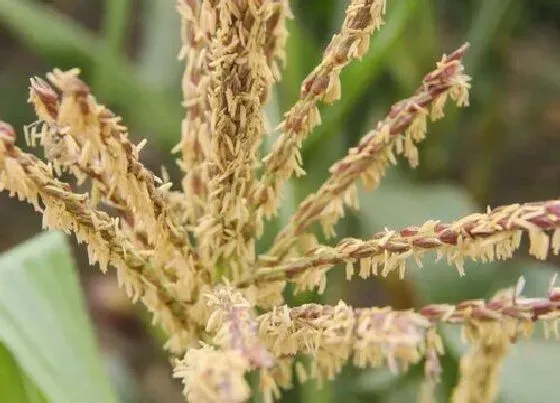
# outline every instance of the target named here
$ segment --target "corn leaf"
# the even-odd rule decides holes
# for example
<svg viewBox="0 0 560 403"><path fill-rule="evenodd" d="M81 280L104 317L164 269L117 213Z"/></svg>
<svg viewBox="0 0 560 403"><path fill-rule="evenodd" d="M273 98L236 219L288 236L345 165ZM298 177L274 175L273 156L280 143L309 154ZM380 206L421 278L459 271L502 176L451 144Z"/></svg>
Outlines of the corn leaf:
<svg viewBox="0 0 560 403"><path fill-rule="evenodd" d="M115 397L102 368L82 298L69 247L61 233L49 232L40 235L0 257L0 342L4 344L25 374L40 390L46 401L54 403L75 402L116 402Z"/></svg>
<svg viewBox="0 0 560 403"><path fill-rule="evenodd" d="M0 389L2 392L2 397L4 401L12 403L45 403L46 401L41 393L28 377L22 370L6 347L0 344Z"/></svg>

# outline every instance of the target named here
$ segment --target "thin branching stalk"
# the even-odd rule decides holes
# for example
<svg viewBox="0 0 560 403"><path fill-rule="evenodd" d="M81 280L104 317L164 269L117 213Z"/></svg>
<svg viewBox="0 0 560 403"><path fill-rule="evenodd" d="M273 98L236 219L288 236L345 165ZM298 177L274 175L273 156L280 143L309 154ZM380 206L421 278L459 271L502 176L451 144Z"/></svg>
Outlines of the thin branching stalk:
<svg viewBox="0 0 560 403"><path fill-rule="evenodd" d="M359 59L368 51L371 33L380 28L383 23L382 17L385 13L385 0L352 0L348 6L345 19L339 33L334 36L325 51L321 62L307 77L301 85L300 98L292 108L288 111L279 127L282 134L275 142L271 152L264 158L265 170L259 187L255 196L254 201L265 216L270 217L276 214L282 186L294 173L298 176L304 174L300 150L303 141L321 121L320 114L317 106L318 100L329 104L339 99L341 94L340 73L352 60Z"/></svg>
<svg viewBox="0 0 560 403"><path fill-rule="evenodd" d="M511 258L520 245L523 231L529 234L529 253L539 259L545 259L551 249L556 256L560 251L560 200L553 200L544 202L506 205L490 210L486 213L478 213L467 216L452 223L430 221L419 227L408 227L398 231L388 230L377 233L370 240L344 239L335 247L320 246L313 250L306 256L287 260L279 265L273 264L259 268L253 277L244 281L240 285L256 282L258 284L286 279L295 282L300 288L305 289L317 286L322 290L326 281L325 272L335 265L345 265L348 280L354 275L356 265L361 278L379 274L386 275L394 270L398 271L400 276L404 277L407 260L413 257L421 268L421 260L427 252L436 251L438 258L444 258L451 264L455 265L460 274L464 275L464 259L469 258L474 260L491 261L495 259L503 260ZM551 238L546 232L553 232Z"/></svg>
<svg viewBox="0 0 560 403"><path fill-rule="evenodd" d="M327 236L334 236L334 225L344 214L344 203L357 208L357 191L354 183L361 178L366 188L371 189L377 187L388 166L396 162L394 154L404 153L412 166L418 165L418 153L415 145L426 137L426 120L431 106L431 115L434 120L443 117L443 106L447 98L451 97L459 106L468 106L468 98L469 78L463 73L462 58L469 45L464 45L448 56L444 56L435 70L426 75L422 84L413 96L397 103L392 107L386 118L378 123L376 128L363 137L357 147L351 148L347 156L330 168L331 175L321 186L318 191L307 196L291 218L285 229L279 233L267 255L280 259L285 256L301 234L315 221L320 221Z"/></svg>

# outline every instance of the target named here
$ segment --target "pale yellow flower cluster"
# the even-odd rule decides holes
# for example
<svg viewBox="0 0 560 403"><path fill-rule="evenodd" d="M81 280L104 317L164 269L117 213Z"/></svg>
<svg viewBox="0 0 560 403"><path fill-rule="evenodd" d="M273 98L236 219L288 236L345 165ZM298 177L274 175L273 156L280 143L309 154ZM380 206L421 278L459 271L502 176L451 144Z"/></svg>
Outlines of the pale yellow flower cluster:
<svg viewBox="0 0 560 403"><path fill-rule="evenodd" d="M286 113L272 151L262 161L259 152L266 126L263 108L274 83L280 79L286 40L286 20L292 17L287 0L177 0L177 9L182 19L180 59L186 62L182 85L185 113L179 146L183 192L175 191L140 163L139 154L146 141L133 145L121 120L97 101L76 70L49 72L46 80L32 78L29 97L38 119L25 129L28 145L42 145L48 164L17 148L14 128L0 121L0 189L33 205L43 216L44 227L74 232L80 242L86 241L91 264L98 262L103 273L111 265L131 299L142 301L169 335L167 347L175 358L174 376L182 379L188 402L245 402L252 396L245 376L256 370L265 401L272 401L296 381L333 379L349 361L359 367L386 367L396 372L423 360L426 380L421 392L422 401L430 401L441 373L439 357L444 352L436 323L462 324L467 340L475 344L461 364L461 379L454 393L454 402L490 402L495 399L500 363L516 336L529 332L537 320L545 324L545 330L558 336L556 325L560 316L560 290L552 284L546 298L522 298L522 281L515 290L505 290L489 301L473 300L454 305L430 305L415 311L397 311L389 307L353 308L342 301L333 307L313 304L291 307L283 304L283 291L290 281L297 290L326 289L328 270L337 265L345 266L348 280L356 273L362 278L396 271L403 277L410 257L421 267L423 256L431 251L464 274L464 259L488 261L511 258L520 245L522 234L528 233L530 254L540 260L560 252L560 200L502 206L482 214L473 214L448 224L434 221L396 231L387 229L366 240L344 239L334 246L319 245L309 227L319 221L327 237L334 235L334 224L343 217L346 205L357 208L356 185L360 179L368 190L377 187L387 168L403 153L413 167L418 163L417 145L425 138L427 121L441 118L448 98L458 106L467 106L470 83L463 70L462 59L468 44L443 57L412 96L394 104L386 117L330 169L330 177L301 204L269 248L257 258L256 241L263 234L265 221L277 213L282 185L294 174L303 175L300 147L320 121L318 102L329 104L341 97L340 72L353 60L361 58L369 48L371 34L382 27L386 0L350 0L340 32L335 34L320 63L302 83L300 98ZM74 176L77 185L90 185L89 195L74 193L71 185L56 178L65 172Z"/></svg>
<svg viewBox="0 0 560 403"><path fill-rule="evenodd" d="M490 301L473 300L454 305L439 304L426 306L417 311L394 311L390 307L354 308L342 302L334 306L308 304L296 307L278 306L266 313L256 316L251 311L251 304L234 288L220 286L210 298L217 308L211 318L208 330L217 337L216 344L223 347L224 356L220 358L213 349L203 348L209 354L203 360L221 360L215 367L219 368L234 357L244 357L245 366L236 366L240 372L258 369L261 380L260 388L269 402L279 395L279 388L291 387L293 362L303 355L309 357L309 362L295 361L295 370L298 383L314 378L321 382L333 379L347 362L351 362L358 367L389 368L392 372L406 371L409 365L425 360L426 379L430 382L438 382L441 369L438 357L445 352L435 326L439 323L463 324L464 339L474 344L473 349L463 360L461 368L462 379L455 391L454 402L479 401L492 401L496 393L500 363L505 354L508 345L520 336L530 336L536 321L542 321L548 334L552 331L558 337L557 323L560 316L560 288L554 287L554 279L545 298L526 298L521 295L525 280L521 278L516 287L500 291ZM187 354L176 371L176 376L182 377L190 389L196 387L194 380L199 376L191 355ZM223 374L218 372L208 383L218 383ZM239 392L246 389L243 383L238 383Z"/></svg>
<svg viewBox="0 0 560 403"><path fill-rule="evenodd" d="M246 372L250 370L249 362L238 352L234 350L217 350L209 345L204 345L199 349L191 349L185 354L184 359L176 363L174 377L182 379L184 384L183 392L188 402L209 403L225 402L238 403L247 401L251 395L251 390L245 379Z"/></svg>
<svg viewBox="0 0 560 403"><path fill-rule="evenodd" d="M199 145L205 157L200 168L205 175L206 200L194 232L197 241L201 264L215 275L214 279L220 279L223 275L236 280L251 268L255 258L255 235L258 218L250 205L251 198L255 191L258 151L265 129L262 107L267 100L271 85L279 76L277 60L283 57L281 46L285 40L284 21L289 12L286 1L264 1L250 0L238 2L222 1L203 1L200 6L199 17L204 30L210 37L206 44L205 55L207 59L207 88L203 87L208 98L208 108L205 122L211 134L198 133ZM197 8L189 7L192 16ZM221 269L213 270L217 265Z"/></svg>
<svg viewBox="0 0 560 403"><path fill-rule="evenodd" d="M169 347L172 351L181 352L191 341L191 325L185 322L183 314L184 309L174 293L165 285L171 282L164 272L154 267L135 246L119 226L119 220L92 208L91 200L87 194L74 194L68 185L57 180L53 175L53 166L45 164L34 156L23 152L14 145L13 129L2 122L0 126L0 188L33 205L35 209L43 214L43 227L75 233L78 241L87 243L90 265L98 262L103 273L107 270L108 265L115 267L119 283L123 285L128 295L134 301L141 300L154 315L154 322L161 324L171 337L169 341Z"/></svg>

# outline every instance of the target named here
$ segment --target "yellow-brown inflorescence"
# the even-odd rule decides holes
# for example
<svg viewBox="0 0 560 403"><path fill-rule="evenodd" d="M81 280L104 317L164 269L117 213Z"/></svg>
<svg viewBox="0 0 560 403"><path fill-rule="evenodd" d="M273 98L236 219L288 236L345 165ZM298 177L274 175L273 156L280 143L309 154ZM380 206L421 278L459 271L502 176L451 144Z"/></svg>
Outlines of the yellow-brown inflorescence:
<svg viewBox="0 0 560 403"><path fill-rule="evenodd" d="M289 387L293 384L292 367L297 356L304 354L311 359L308 366L298 361L296 365L296 374L300 383L311 378L321 381L334 378L348 361L359 367L386 367L395 372L405 370L409 365L425 360L426 375L429 380L437 380L439 376L439 355L443 354L443 346L435 327L437 323L464 324L464 333L468 339L492 344L505 341L501 335L507 335L507 343L514 341L519 334L529 335L536 321L544 322L546 329L557 333L556 323L560 315L560 289L551 285L546 298L526 298L521 295L524 282L522 277L516 288L501 291L489 301L471 300L455 305L438 304L425 306L417 311L395 311L390 308L353 308L340 301L336 306L309 304L296 307L280 306L253 319L250 313L250 304L234 288L220 287L213 297L215 310L208 325L210 332L218 335L217 345L226 346L227 354L220 358L207 348L201 350L211 352L207 359L220 360L216 367L220 369L235 351L237 360L244 360L243 370L260 369L261 389L271 399L278 396L279 387ZM479 351L475 359L467 358L464 371L470 370L472 365L485 366L486 374L494 376L499 363L483 362ZM194 365L189 354L179 367L179 374L189 379L184 369ZM232 331L232 308L237 308L241 314L235 329L244 329ZM491 387L496 381L495 377L486 379L487 385L483 385L482 374L478 374L479 386ZM274 359L274 367L269 360L269 353ZM219 383L217 378L206 383ZM257 333L261 341L254 340Z"/></svg>
<svg viewBox="0 0 560 403"><path fill-rule="evenodd" d="M350 149L349 154L330 168L331 175L323 184L318 191L307 196L290 220L287 226L277 237L272 247L267 254L272 257L281 258L285 256L301 234L315 221L320 221L326 236L334 236L334 225L344 214L344 203L357 208L357 192L355 182L361 178L366 188L371 189L377 187L388 166L396 163L394 154L404 153L414 168L418 162L418 154L415 144L424 139L426 134L426 123L430 105L432 119L440 119L443 115L443 107L447 98L451 97L458 106L468 106L469 77L464 74L461 60L468 47L466 44L448 56L444 56L435 70L426 75L421 86L412 97L401 101L394 105L386 118L378 123L376 128L362 138L358 146Z"/></svg>
<svg viewBox="0 0 560 403"><path fill-rule="evenodd" d="M283 26L279 26L287 12L287 3L273 0L253 0L234 2L228 0L203 2L204 19L208 19L207 24L216 31L208 45L209 102L211 111L209 124L211 135L207 140L208 157L203 163L210 178L207 184L207 202L195 232L202 264L209 268L219 268L213 272L218 280L222 275L236 280L251 267L255 257L255 225L256 217L248 201L256 184L255 172L258 162L258 151L264 131L263 105L267 99L270 88L277 74L276 59L282 55L278 48L283 39Z"/></svg>
<svg viewBox="0 0 560 403"><path fill-rule="evenodd" d="M52 165L47 165L32 155L24 153L14 145L15 137L13 128L0 121L0 188L33 205L34 209L43 213L43 227L62 230L68 233L74 232L79 242L87 242L90 264L99 263L101 269L104 273L109 265L116 267L119 283L124 286L128 295L135 301L140 299L154 315L154 322L160 322L171 337L168 346L171 351L181 352L190 344L193 331L192 324L187 323L184 316L184 309L174 290L169 287L171 281L164 272L153 267L124 232L119 227L119 220L91 207L91 201L87 194L77 194L72 192L69 186L54 178Z"/></svg>
<svg viewBox="0 0 560 403"><path fill-rule="evenodd" d="M329 104L339 99L341 95L340 73L352 60L359 59L366 53L369 47L371 34L380 28L383 23L382 17L385 13L385 0L351 0L340 32L334 36L325 51L321 62L307 77L302 84L300 92L300 98L292 108L287 112L279 128L283 133L276 141L271 152L264 158L265 170L256 194L254 200L263 215L270 217L277 213L282 184L294 174L299 175L304 174L300 149L303 141L321 121L320 114L317 106L318 100Z"/></svg>
<svg viewBox="0 0 560 403"><path fill-rule="evenodd" d="M209 156L211 145L211 116L210 99L211 79L209 73L210 44L216 33L216 23L219 7L224 5L217 2L194 0L178 0L177 6L182 22L181 36L183 44L179 58L187 60L183 80L184 106L187 112L182 124L182 139L176 150L182 153L180 164L185 172L183 184L188 201L186 205L191 223L194 223L202 215L207 197L207 186L210 180L209 167L204 162ZM285 60L284 48L287 36L285 22L291 15L287 0L265 1L263 6L256 9L259 16L259 25L255 24L256 20L248 22L261 31L247 32L248 35L260 35L252 38L264 53L265 60L268 70L266 79L270 80L270 73L275 80L280 80L281 63ZM244 9L249 6L254 10L258 2L252 1L247 3L241 3L239 8ZM262 32L263 27L266 32Z"/></svg>
<svg viewBox="0 0 560 403"><path fill-rule="evenodd" d="M266 126L262 108L275 81L279 80L286 39L285 21L291 16L287 0L177 0L182 23L180 59L185 61L183 88L185 116L181 126L180 161L184 174L182 192L175 191L140 163L139 154L146 141L134 146L119 118L98 102L75 70L49 72L48 81L32 78L29 97L39 119L27 128L27 143L42 145L48 164L17 148L14 128L0 121L0 189L32 204L43 216L43 227L63 229L87 244L91 264L98 262L103 273L111 265L131 298L145 304L170 337L167 346L176 358L174 376L182 379L188 402L244 402L252 395L245 376L251 371L259 372L259 386L268 402L280 396L280 388L292 387L294 367L298 381L332 379L348 361L359 367L387 367L397 372L423 360L426 376L422 397L431 398L441 371L439 356L444 353L437 323L461 324L473 348L462 361L460 380L453 397L455 402L492 402L496 396L500 363L519 334L529 333L535 321L544 322L546 331L557 333L556 323L560 315L560 290L552 285L546 298L522 298L522 280L514 290L504 290L489 301L473 300L454 305L430 305L415 311L396 311L389 307L354 308L342 302L334 306L311 304L294 307L282 305L286 282L294 282L297 289L326 288L326 272L336 265L345 265L348 279L356 272L362 277L396 271L404 277L407 259L414 258L420 267L423 256L431 250L463 273L464 259L509 259L518 248L524 231L529 236L529 253L540 260L560 252L560 200L502 206L482 214L473 214L448 224L434 221L396 231L384 230L367 240L345 239L333 247L317 245L309 227L319 221L326 235L334 235L334 224L343 216L345 204L357 208L356 184L360 178L367 189L375 188L397 154L403 154L414 167L418 161L417 145L425 136L427 118L440 119L448 97L459 106L468 105L469 78L463 72L462 60L467 44L441 60L413 96L394 105L387 116L342 159L331 167L329 178L317 191L307 197L270 247L256 260L255 243L264 230L264 220L276 214L282 184L294 174L302 174L300 149L302 142L320 122L318 102L331 103L340 97L342 68L368 51L370 34L381 27L386 0L350 0L340 32L334 36L321 61L302 84L300 100L286 113L280 127L281 134L264 160L264 173L258 178L260 145ZM79 184L91 183L90 194L79 194L55 177L65 172L72 174ZM298 241L308 241L308 248L297 248Z"/></svg>
<svg viewBox="0 0 560 403"><path fill-rule="evenodd" d="M511 258L520 245L523 232L527 232L529 236L529 253L539 259L545 259L550 248L556 256L560 251L560 199L544 202L506 205L483 213L473 214L452 223L444 223L436 221L427 222L420 227L409 227L399 231L387 230L374 234L370 240L344 239L334 247L320 246L312 250L305 256L286 260L280 264L274 264L257 269L254 276L244 281L241 285L252 283L260 284L286 279L295 283L299 289L306 289L318 286L321 292L326 282L325 273L335 265L345 265L348 280L352 277L356 270L361 278L380 274L384 276L397 269L400 277L404 277L407 261L413 257L421 268L422 258L427 252L435 251L438 259L445 258L447 262L456 266L462 276L464 272L464 262L467 257L474 260L490 261L497 259L503 260ZM546 232L553 232L551 237Z"/></svg>
<svg viewBox="0 0 560 403"><path fill-rule="evenodd" d="M185 60L185 68L182 81L183 97L183 105L185 109L185 117L182 122L181 129L181 141L173 151L180 151L182 158L179 163L185 173L183 180L183 189L189 200L185 204L189 224L196 223L202 212L207 198L206 187L209 180L208 172L204 171L206 167L202 164L208 155L211 132L209 127L210 119L209 92L210 78L208 74L208 47L212 34L211 28L205 25L206 19L201 18L204 14L200 0L182 0L177 2L177 9L181 17L181 32L182 46L179 56L179 60Z"/></svg>

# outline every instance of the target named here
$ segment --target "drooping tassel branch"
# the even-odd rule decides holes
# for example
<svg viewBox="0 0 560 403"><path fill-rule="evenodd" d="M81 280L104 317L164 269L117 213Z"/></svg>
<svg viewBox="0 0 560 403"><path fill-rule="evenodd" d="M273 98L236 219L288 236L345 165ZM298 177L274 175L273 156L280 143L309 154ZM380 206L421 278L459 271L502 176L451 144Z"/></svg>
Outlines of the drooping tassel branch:
<svg viewBox="0 0 560 403"><path fill-rule="evenodd" d="M190 393L202 393L210 402L212 396L219 396L227 402L235 402L227 394L220 381L226 376L222 369L235 358L232 374L237 374L235 383L229 384L231 397L240 394L248 388L240 375L252 369L259 369L262 389L268 402L279 395L279 388L292 386L292 367L294 360L302 353L310 358L309 367L297 361L296 374L300 383L310 378L321 381L334 378L348 361L359 367L386 367L395 372L406 370L409 365L425 360L426 375L429 381L437 381L440 369L439 356L444 353L442 343L435 327L437 323L462 324L465 337L475 343L495 346L494 363L486 355L489 351L481 351L478 344L462 364L463 372L471 374L457 387L456 396L473 393L477 396L494 396L499 358L503 356L503 346L516 341L519 335L530 336L535 322L543 322L546 334L553 333L558 337L557 323L560 316L560 288L555 287L553 278L546 298L526 298L521 295L525 281L521 277L516 287L501 291L488 301L472 300L455 305L440 304L428 305L416 311L395 311L389 307L353 308L341 302L334 306L308 304L296 307L280 306L271 311L253 318L249 312L250 303L233 288L223 287L212 298L217 306L208 325L218 336L217 344L223 346L223 339L228 347L222 357L207 346L195 353L190 351L176 369L176 376L183 378ZM231 311L236 307L243 313L244 319L234 327L251 331L232 331ZM205 383L201 386L194 380L200 380L201 372L204 367ZM269 350L263 363L263 345ZM225 311L220 301L227 301L228 307ZM476 386L484 389L463 391ZM484 360L472 358L483 354ZM217 385L212 390L206 385ZM254 342L257 334L260 342ZM246 346L254 346L252 351ZM486 398L480 401L492 401Z"/></svg>
<svg viewBox="0 0 560 403"><path fill-rule="evenodd" d="M135 301L140 299L154 315L154 322L160 322L171 338L168 346L170 350L178 353L191 343L192 325L185 318L185 311L175 290L171 287L172 281L166 277L165 273L154 268L138 251L118 226L118 220L110 218L106 213L93 209L88 194L74 194L68 185L61 182L52 176L52 166L44 164L34 156L23 152L15 145L15 133L12 127L0 121L0 188L33 205L34 209L43 213L43 227L62 230L68 233L74 232L79 242L87 242L90 264L99 263L101 269L104 273L109 265L115 267L119 281L125 288L128 295Z"/></svg>
<svg viewBox="0 0 560 403"><path fill-rule="evenodd" d="M64 72L57 70L47 76L61 92L61 96L40 78L31 79L30 101L34 106L40 120L33 125L27 140L32 146L39 139L44 148L47 158L52 162L56 172L67 171L74 175L80 184L90 179L92 183L92 202L95 206L99 199L120 211L124 230L128 232L136 247L152 253L152 263L174 280L179 279L184 288L181 292L186 299L196 290L192 289L196 256L188 237L169 206L169 184L164 184L138 161L138 154L143 145L135 146L129 141L126 127L119 124L120 118L96 102L86 84L78 78L78 70Z"/></svg>

